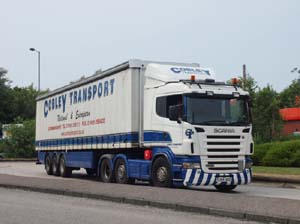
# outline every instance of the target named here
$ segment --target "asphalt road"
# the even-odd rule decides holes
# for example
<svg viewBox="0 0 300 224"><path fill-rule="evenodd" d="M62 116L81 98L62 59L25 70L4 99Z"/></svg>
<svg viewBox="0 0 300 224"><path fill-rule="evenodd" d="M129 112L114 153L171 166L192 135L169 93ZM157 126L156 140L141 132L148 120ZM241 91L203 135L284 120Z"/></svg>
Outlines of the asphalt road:
<svg viewBox="0 0 300 224"><path fill-rule="evenodd" d="M169 210L163 210L155 208L143 207L97 200L64 196L17 190L0 188L0 223L3 224L28 224L42 223L44 224L63 223L67 224L70 223L75 224L104 223L125 224L123 223L138 224L142 223L145 224L161 223L168 224L194 223L201 224L217 224L221 223L236 224L243 223L248 224L257 222L243 221L229 218L200 215Z"/></svg>
<svg viewBox="0 0 300 224"><path fill-rule="evenodd" d="M300 185L295 184L269 183L257 182L255 183L251 183L250 185L240 186L235 190L238 193L248 196L254 196L274 198L282 198L287 199L300 200ZM0 162L0 174L7 174L19 176L30 177L34 177L50 179L63 179L59 177L51 176L46 174L43 165L37 165L32 162ZM85 172L83 169L79 171L73 171L73 175L71 179L86 181L87 177ZM199 187L195 189L202 191L215 191L214 187ZM88 179L93 179L92 177Z"/></svg>
<svg viewBox="0 0 300 224"><path fill-rule="evenodd" d="M51 193L59 195L64 195L98 199L113 201L121 203L147 206L163 208L171 208L179 212L192 211L200 215L218 215L265 222L294 223L300 223L300 190L299 185L291 185L260 183L255 183L244 186L239 186L233 193L223 193L216 191L213 187L192 189L174 188L170 189L153 187L144 182L139 182L134 185L108 184L96 181L94 177L88 177L83 170L75 172L72 178L67 179L59 177L49 176L46 174L42 165L36 165L32 162L0 162L0 186L4 187L26 189L34 191ZM0 224L3 219L0 215ZM69 210L64 211L67 215ZM36 205L38 210L39 204ZM2 202L0 197L0 203Z"/></svg>

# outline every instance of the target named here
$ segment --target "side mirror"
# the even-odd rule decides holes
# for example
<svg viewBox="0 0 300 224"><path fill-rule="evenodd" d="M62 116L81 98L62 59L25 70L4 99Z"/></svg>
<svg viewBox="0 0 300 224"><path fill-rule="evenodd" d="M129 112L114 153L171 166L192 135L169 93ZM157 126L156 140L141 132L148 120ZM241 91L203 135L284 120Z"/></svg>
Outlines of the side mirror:
<svg viewBox="0 0 300 224"><path fill-rule="evenodd" d="M174 106L170 106L168 110L169 118L170 120L174 121L178 121L178 123L181 123L182 117L181 119L182 113L182 105L172 105Z"/></svg>

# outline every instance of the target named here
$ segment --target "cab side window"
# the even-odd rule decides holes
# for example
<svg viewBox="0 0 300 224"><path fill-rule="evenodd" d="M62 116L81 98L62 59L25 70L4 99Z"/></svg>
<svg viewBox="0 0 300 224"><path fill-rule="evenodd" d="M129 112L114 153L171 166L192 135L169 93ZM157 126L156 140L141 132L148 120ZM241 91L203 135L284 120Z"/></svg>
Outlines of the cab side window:
<svg viewBox="0 0 300 224"><path fill-rule="evenodd" d="M170 95L172 96L167 96L157 97L156 100L156 113L161 117L163 117L168 118L169 116L168 111L170 106L177 105L183 104L182 103L182 95Z"/></svg>

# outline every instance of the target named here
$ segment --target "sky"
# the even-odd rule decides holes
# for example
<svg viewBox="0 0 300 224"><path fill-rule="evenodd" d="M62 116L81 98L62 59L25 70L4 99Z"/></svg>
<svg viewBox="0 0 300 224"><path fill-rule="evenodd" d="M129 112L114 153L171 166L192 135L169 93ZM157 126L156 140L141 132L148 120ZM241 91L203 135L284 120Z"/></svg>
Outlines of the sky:
<svg viewBox="0 0 300 224"><path fill-rule="evenodd" d="M246 64L248 73L257 81L259 86L263 87L270 83L278 92L287 87L299 74L290 72L295 67L300 68L300 0L253 0L249 1L231 0L163 0L153 0L149 1L139 0L112 0L108 1L98 0L53 0L49 1L31 0L0 0L0 66L8 70L7 76L12 82L12 86L27 86L32 83L37 86L37 53L29 51L30 46L38 49L41 53L41 89L56 89L83 76L89 76L99 69L103 70L133 58L160 61L196 62L205 67L210 67L214 69L219 80L227 80L242 74L242 65Z"/></svg>

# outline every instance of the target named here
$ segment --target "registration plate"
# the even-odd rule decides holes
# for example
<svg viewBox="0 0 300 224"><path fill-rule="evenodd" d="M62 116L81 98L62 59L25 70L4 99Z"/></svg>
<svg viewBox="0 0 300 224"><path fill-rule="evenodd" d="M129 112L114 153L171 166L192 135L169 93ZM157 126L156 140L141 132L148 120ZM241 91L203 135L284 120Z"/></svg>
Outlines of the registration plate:
<svg viewBox="0 0 300 224"><path fill-rule="evenodd" d="M230 184L232 180L232 177L217 177L216 180L217 183L223 183Z"/></svg>

